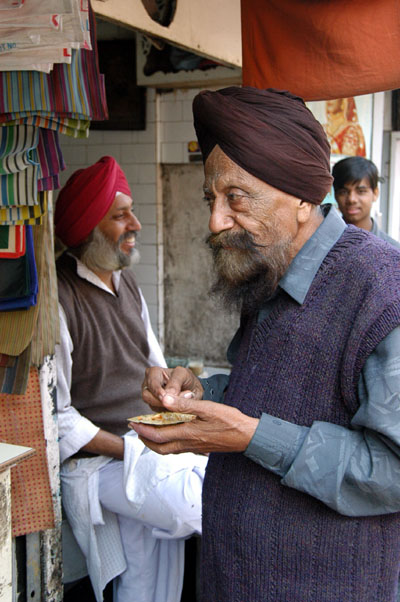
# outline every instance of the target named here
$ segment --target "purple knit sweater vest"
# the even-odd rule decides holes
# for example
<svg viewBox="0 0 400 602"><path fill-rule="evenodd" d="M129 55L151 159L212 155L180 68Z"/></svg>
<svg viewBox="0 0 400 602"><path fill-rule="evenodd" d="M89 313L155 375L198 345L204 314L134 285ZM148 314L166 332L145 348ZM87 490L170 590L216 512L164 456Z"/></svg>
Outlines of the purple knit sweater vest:
<svg viewBox="0 0 400 602"><path fill-rule="evenodd" d="M203 493L202 602L390 602L395 600L400 566L400 513L372 517L350 518L338 514L310 496L280 484L281 479L239 453L210 455ZM400 252L353 226L347 228L323 262L302 305L298 304L282 291L277 305L266 319L259 324L252 317L245 325L241 346L232 372L225 402L257 418L265 412L300 425L310 426L316 419L348 427L357 407L357 383L366 358L376 346L400 321Z"/></svg>

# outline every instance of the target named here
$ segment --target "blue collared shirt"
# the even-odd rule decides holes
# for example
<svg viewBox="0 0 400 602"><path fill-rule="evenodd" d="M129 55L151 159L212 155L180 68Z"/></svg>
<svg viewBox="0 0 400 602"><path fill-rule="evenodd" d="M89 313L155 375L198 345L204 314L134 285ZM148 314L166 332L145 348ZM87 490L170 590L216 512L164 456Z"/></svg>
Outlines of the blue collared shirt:
<svg viewBox="0 0 400 602"><path fill-rule="evenodd" d="M280 476L283 485L295 488L315 497L341 514L352 516L375 515L400 511L400 327L397 327L379 344L367 359L358 382L359 407L348 428L325 422L316 422L310 427L300 426L264 413L253 437L244 453L250 459ZM343 233L346 225L335 208L323 207L326 217L314 234L305 244L293 260L278 285L301 305L324 258ZM229 376L221 375L203 381L204 398L222 402ZM233 360L240 342L240 329L228 349L228 358ZM271 299L260 311L258 319L262 321L271 310L275 301Z"/></svg>

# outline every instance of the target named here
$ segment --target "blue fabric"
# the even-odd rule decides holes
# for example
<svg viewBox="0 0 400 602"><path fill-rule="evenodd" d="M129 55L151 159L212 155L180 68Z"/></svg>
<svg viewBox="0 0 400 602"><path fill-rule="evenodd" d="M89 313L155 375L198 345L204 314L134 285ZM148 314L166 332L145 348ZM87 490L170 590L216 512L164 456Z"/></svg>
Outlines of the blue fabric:
<svg viewBox="0 0 400 602"><path fill-rule="evenodd" d="M9 311L19 309L24 309L36 305L37 301L38 285L38 281L36 265L34 253L32 226L26 226L26 252L23 257L15 259L0 259L0 272L3 274L11 274L11 278L8 278L2 289L0 287L0 311ZM15 263L11 262L19 262L19 269L14 269ZM15 291L21 291L25 294L15 294ZM18 279L23 278L22 282Z"/></svg>

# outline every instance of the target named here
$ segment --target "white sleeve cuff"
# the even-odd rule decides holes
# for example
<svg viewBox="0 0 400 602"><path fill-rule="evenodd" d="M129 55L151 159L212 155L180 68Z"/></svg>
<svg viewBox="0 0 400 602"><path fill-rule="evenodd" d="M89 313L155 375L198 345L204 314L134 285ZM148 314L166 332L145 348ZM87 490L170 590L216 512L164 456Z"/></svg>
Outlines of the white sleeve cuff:
<svg viewBox="0 0 400 602"><path fill-rule="evenodd" d="M60 461L62 462L77 452L94 438L95 435L99 432L100 428L96 426L89 420L85 417L81 416L74 426L74 428L68 432L66 436L61 438L59 442L60 456Z"/></svg>

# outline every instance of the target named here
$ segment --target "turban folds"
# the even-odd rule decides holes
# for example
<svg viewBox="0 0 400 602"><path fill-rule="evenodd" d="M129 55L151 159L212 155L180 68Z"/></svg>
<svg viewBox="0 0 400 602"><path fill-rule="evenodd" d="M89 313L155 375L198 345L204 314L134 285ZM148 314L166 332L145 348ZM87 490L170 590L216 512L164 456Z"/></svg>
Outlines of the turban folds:
<svg viewBox="0 0 400 602"><path fill-rule="evenodd" d="M272 89L262 90L250 87L228 87L215 92L207 91L200 92L195 98L193 104L194 123L204 162L217 144L229 158L246 171L272 186L296 197L315 204L320 204L330 189L332 182L330 171L330 146L322 126L314 117L301 98L287 92Z"/></svg>
<svg viewBox="0 0 400 602"><path fill-rule="evenodd" d="M69 247L75 247L80 245L103 218L113 203L117 192L121 192L131 197L131 192L125 176L115 159L109 156L105 156L93 165L85 169L80 169L73 173L59 193L56 204L55 217L55 232L62 242Z"/></svg>

